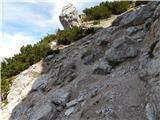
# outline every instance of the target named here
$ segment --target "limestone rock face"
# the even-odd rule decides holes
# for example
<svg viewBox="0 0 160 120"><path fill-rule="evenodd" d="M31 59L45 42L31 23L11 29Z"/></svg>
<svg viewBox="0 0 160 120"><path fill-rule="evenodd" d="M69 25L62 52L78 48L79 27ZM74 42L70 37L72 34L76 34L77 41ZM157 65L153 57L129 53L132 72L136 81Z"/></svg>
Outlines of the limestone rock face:
<svg viewBox="0 0 160 120"><path fill-rule="evenodd" d="M89 35L79 40L67 47L60 50L58 54L53 54L43 60L42 68L47 70L45 74L40 75L33 79L28 80L33 82L26 82L27 80L19 79L15 80L11 88L8 98L9 103L0 111L1 113L2 120L160 120L160 38L160 19L159 8L160 2L150 2L146 5L142 6L134 11L129 11L121 15L121 20L117 22L119 18L115 19L117 24L95 31L95 33ZM141 14L141 16L129 16L135 14L136 10L136 14ZM136 18L137 19L129 19L125 16ZM17 86L17 92L14 91L14 86ZM142 21L137 21L140 17ZM24 83L25 85L19 85ZM23 89L19 89L23 86Z"/></svg>
<svg viewBox="0 0 160 120"><path fill-rule="evenodd" d="M18 98L18 96L22 99L31 89L35 78L37 78L42 71L42 65L41 67L42 62L38 62L40 63L35 64L29 68L30 69L24 71L17 76L12 85L10 89L9 93L7 97L7 101L9 102L14 101L16 95ZM38 84L40 84L39 82ZM41 80L41 77L40 78Z"/></svg>
<svg viewBox="0 0 160 120"><path fill-rule="evenodd" d="M74 4L69 4L65 6L62 8L62 11L59 17L59 19L64 28L76 26L78 27L81 26L81 20L79 16L78 12L74 6L72 5Z"/></svg>

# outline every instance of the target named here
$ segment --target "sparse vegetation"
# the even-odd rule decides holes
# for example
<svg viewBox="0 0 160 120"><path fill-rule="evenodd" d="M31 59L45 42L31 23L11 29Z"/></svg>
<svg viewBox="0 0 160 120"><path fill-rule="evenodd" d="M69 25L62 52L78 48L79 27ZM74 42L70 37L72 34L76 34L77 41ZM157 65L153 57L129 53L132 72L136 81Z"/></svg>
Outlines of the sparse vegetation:
<svg viewBox="0 0 160 120"><path fill-rule="evenodd" d="M49 42L53 41L55 39L55 35L48 35L41 40L41 41L34 45L21 46L20 53L13 56L14 57L8 58L3 62L1 64L1 87L2 95L1 93L2 100L5 100L7 96L10 84L12 83L13 77L14 76L18 74L29 67L30 65L34 64L39 61L49 53L51 53L52 50L50 49Z"/></svg>
<svg viewBox="0 0 160 120"><path fill-rule="evenodd" d="M83 29L82 27L75 27L71 28L68 28L64 30L58 30L56 34L56 38L58 42L58 44L68 45L69 44L75 41L76 41L81 38L93 32L94 30L94 28Z"/></svg>
<svg viewBox="0 0 160 120"><path fill-rule="evenodd" d="M31 65L37 62L43 58L44 57L45 57L48 52L51 51L50 47L48 43L48 39L53 36L48 36L46 37L38 43L34 45L32 45L22 46L20 50L20 53L15 55L11 58L7 58L5 63L4 61L2 64L1 73L2 80L5 79L9 78L18 74L22 71L29 67Z"/></svg>
<svg viewBox="0 0 160 120"><path fill-rule="evenodd" d="M103 6L96 6L91 8L86 8L86 9L82 11L86 14L86 20L96 20L100 19L109 18L111 16L111 12L109 11L107 7Z"/></svg>
<svg viewBox="0 0 160 120"><path fill-rule="evenodd" d="M103 4L107 7L108 7L108 8L111 12L113 14L120 14L128 10L130 7L132 3L131 1L116 1L112 2Z"/></svg>
<svg viewBox="0 0 160 120"><path fill-rule="evenodd" d="M41 74L37 72L32 72L33 77L36 78Z"/></svg>
<svg viewBox="0 0 160 120"><path fill-rule="evenodd" d="M15 80L15 77L12 77L1 81L1 99L4 100L7 98L8 93L10 85L12 82L14 78ZM6 103L5 100L4 102Z"/></svg>
<svg viewBox="0 0 160 120"><path fill-rule="evenodd" d="M83 12L85 13L86 17L84 18L86 22L86 20L96 20L108 18L113 14L120 14L124 12L129 9L132 3L131 1L117 1L111 2L105 1L107 2L103 2L96 6L89 8L84 9Z"/></svg>

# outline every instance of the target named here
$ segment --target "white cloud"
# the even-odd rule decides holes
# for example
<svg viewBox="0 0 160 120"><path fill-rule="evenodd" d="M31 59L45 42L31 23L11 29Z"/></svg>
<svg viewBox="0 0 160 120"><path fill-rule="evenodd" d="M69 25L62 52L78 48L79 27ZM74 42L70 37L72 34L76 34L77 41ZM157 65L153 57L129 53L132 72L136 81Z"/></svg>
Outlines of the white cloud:
<svg viewBox="0 0 160 120"><path fill-rule="evenodd" d="M35 40L35 36L37 36L37 32L40 37L39 38L43 35L49 32L53 31L58 28L62 28L62 27L59 21L59 17L58 17L61 12L62 7L69 3L73 3L80 11L86 7L90 7L95 5L105 0L57 0L44 0L33 0L6 0L0 5L2 5L3 15L0 19L3 20L3 28L5 24L7 27L3 33L3 37L1 34L0 36L0 56L10 57L17 53L19 53L19 49L20 49L22 45L33 43L33 40ZM34 11L34 6L36 6L37 5L41 8L45 8L43 12L45 13ZM17 28L22 27L17 25L18 23L25 24L26 28L20 28L20 30L15 29L15 31L10 28ZM13 25L9 25L10 23L14 23ZM33 6L33 9L31 9L31 6ZM48 16L46 18L46 15L50 15ZM0 31L0 33L2 33L2 31ZM28 30L33 30L31 31Z"/></svg>
<svg viewBox="0 0 160 120"><path fill-rule="evenodd" d="M32 36L26 35L22 33L11 34L5 33L1 33L0 36L0 38L2 38L4 39L1 39L0 44L0 50L1 48L0 52L0 56L9 57L13 56L15 54L20 52L20 48L24 45L26 45L30 42L31 44L31 40L33 43L34 39Z"/></svg>
<svg viewBox="0 0 160 120"><path fill-rule="evenodd" d="M27 3L23 2L25 3L20 3L16 2L18 3L3 3L3 17L2 19L4 23L12 21L12 22L14 21L18 23L26 23L31 26L35 25L35 28L42 28L47 27L48 23L47 24L47 19L42 15L44 14L39 13L35 13L33 10L29 9L30 5L33 5L26 2ZM42 5L42 7L46 6L44 5L46 4ZM36 3L39 4L41 3ZM46 12L48 12L47 10Z"/></svg>
<svg viewBox="0 0 160 120"><path fill-rule="evenodd" d="M59 17L58 17L61 11L62 7L66 5L66 4L73 3L77 8L81 8L84 6L91 6L96 5L93 3L97 3L105 0L92 0L91 2L88 0L58 0L60 1L54 0L45 0L45 2L42 0L23 0L23 2L19 0L6 0L3 4L3 21L5 22L9 21L13 21L22 22L22 21L26 22L31 25L29 26L34 26L35 31L37 30L41 30L46 28L49 26L51 26L62 27L59 21ZM48 9L46 9L46 13L50 13L51 15L51 17L49 19L44 17L43 14L40 13L36 13L32 10L28 8L30 4L31 5L35 5L34 4L41 5L41 7L48 7Z"/></svg>
<svg viewBox="0 0 160 120"><path fill-rule="evenodd" d="M60 2L62 3L63 2L69 1L73 3L74 2L87 2L87 3L91 2L95 2L108 1L106 0L91 0L93 1L89 0L58 0L60 1L54 0L44 0L46 1L42 0L22 0L24 1L20 0L5 0L5 2L29 2L33 3L38 2L53 2L51 3L55 2L59 3L57 2L61 3Z"/></svg>

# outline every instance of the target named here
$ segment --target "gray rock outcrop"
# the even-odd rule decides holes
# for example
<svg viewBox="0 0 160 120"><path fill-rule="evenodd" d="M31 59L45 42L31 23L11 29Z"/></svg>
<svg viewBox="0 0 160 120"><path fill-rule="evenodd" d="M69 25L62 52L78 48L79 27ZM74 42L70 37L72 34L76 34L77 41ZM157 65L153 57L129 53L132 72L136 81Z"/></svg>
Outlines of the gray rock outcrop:
<svg viewBox="0 0 160 120"><path fill-rule="evenodd" d="M111 65L115 64L115 65L120 63L124 61L128 58L135 58L138 54L138 45L136 45L137 43L129 38L125 37L120 38L116 39L112 46L112 48L110 48L110 49L106 51L105 55L107 60Z"/></svg>
<svg viewBox="0 0 160 120"><path fill-rule="evenodd" d="M125 26L129 25L127 26L135 26L143 24L145 21L153 15L158 3L156 2L151 2L147 4L149 5L147 6L146 6L138 8L132 10L117 18L118 19L114 21L113 24L114 25L118 25ZM156 14L158 12L157 10Z"/></svg>
<svg viewBox="0 0 160 120"><path fill-rule="evenodd" d="M70 27L77 26L77 27L81 26L81 20L79 16L78 12L74 6L72 5L74 4L69 4L65 6L62 8L62 11L59 17L59 19L61 23L64 28L64 29Z"/></svg>

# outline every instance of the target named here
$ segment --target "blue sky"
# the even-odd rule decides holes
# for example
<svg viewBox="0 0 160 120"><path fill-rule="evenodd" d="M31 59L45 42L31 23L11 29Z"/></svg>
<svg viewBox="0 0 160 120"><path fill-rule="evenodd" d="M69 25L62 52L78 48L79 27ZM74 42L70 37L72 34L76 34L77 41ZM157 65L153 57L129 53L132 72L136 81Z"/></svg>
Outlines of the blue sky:
<svg viewBox="0 0 160 120"><path fill-rule="evenodd" d="M81 13L84 8L93 6L100 3L101 2L105 0L23 0L23 3L22 0L2 0L1 4L0 2L1 13L0 22L1 20L0 33L0 56L9 57L13 56L14 54L19 53L19 49L20 49L22 45L33 44L37 42L46 35L54 33L58 28L62 28L58 17L61 11L62 7L69 3L73 3L76 7L80 13Z"/></svg>

